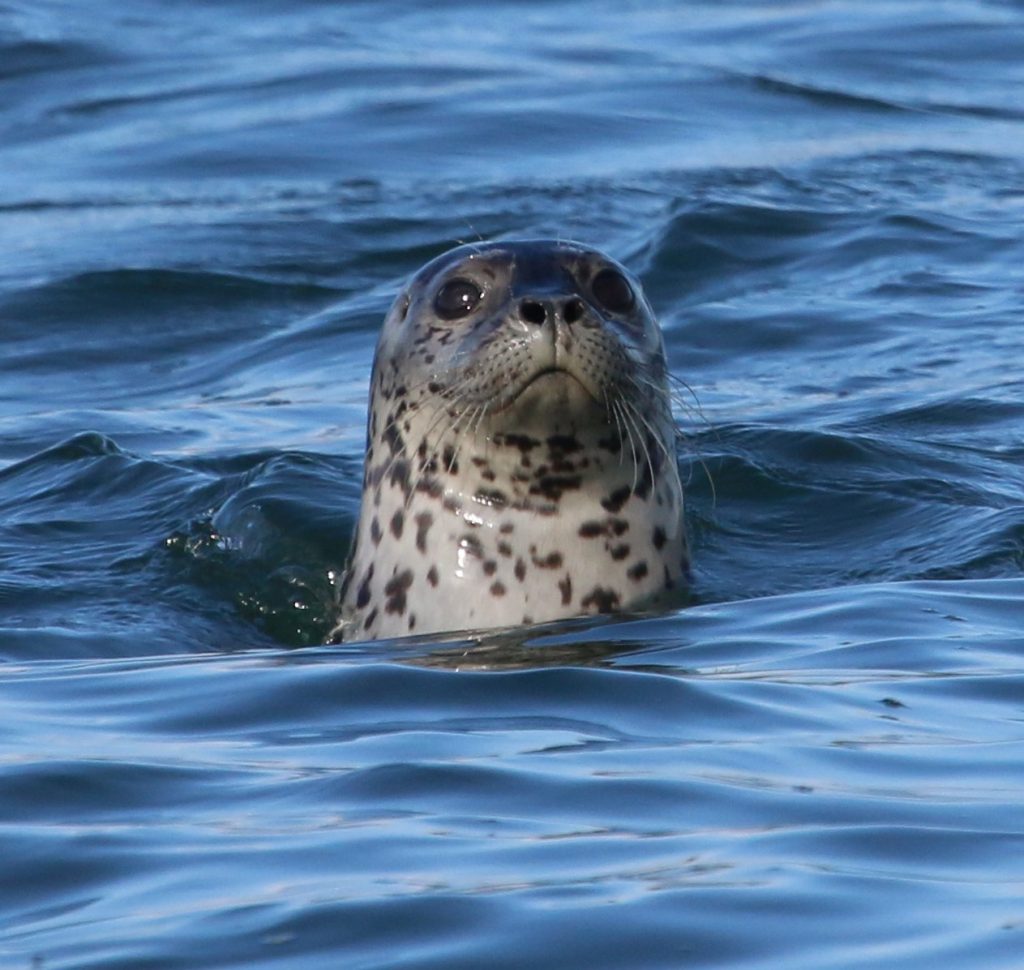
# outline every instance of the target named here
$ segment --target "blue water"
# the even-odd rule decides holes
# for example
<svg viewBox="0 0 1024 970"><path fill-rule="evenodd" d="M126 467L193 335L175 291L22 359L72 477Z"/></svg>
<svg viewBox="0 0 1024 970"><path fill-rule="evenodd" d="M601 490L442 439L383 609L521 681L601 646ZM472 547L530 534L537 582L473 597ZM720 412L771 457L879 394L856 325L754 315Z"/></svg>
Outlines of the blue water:
<svg viewBox="0 0 1024 970"><path fill-rule="evenodd" d="M519 4L199 0L0 0L0 966L21 970L630 968L1007 968L1024 965L1024 4L994 0ZM457 240L541 235L572 237L601 248L638 272L661 319L680 394L678 416L696 577L690 605L667 615L574 621L502 635L322 647L359 497L369 363L380 320L402 279Z"/></svg>

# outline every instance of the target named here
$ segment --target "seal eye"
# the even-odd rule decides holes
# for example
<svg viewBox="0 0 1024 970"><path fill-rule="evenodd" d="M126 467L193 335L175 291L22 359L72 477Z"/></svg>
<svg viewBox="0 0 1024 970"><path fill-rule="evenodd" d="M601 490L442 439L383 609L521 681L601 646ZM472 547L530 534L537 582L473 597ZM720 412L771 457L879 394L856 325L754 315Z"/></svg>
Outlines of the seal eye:
<svg viewBox="0 0 1024 970"><path fill-rule="evenodd" d="M466 316L475 310L482 299L482 291L471 281L464 278L455 278L445 282L437 292L434 302L434 308L440 318L447 320L455 320Z"/></svg>
<svg viewBox="0 0 1024 970"><path fill-rule="evenodd" d="M591 290L598 301L608 310L614 313L626 313L634 306L635 296L632 287L623 275L614 269L607 268L600 271L591 282Z"/></svg>

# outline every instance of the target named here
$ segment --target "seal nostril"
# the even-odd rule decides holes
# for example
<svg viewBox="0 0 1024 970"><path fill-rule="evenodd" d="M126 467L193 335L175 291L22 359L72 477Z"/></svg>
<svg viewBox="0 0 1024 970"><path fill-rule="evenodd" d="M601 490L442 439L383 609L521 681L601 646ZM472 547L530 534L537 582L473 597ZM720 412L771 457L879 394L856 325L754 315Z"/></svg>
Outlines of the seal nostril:
<svg viewBox="0 0 1024 970"><path fill-rule="evenodd" d="M582 301L578 299L574 298L567 301L563 309L563 318L567 324L571 324L577 321L583 316L584 308Z"/></svg>
<svg viewBox="0 0 1024 970"><path fill-rule="evenodd" d="M542 303L532 300L523 300L520 304L520 315L526 322L537 325L543 324L547 318L547 312L545 307Z"/></svg>

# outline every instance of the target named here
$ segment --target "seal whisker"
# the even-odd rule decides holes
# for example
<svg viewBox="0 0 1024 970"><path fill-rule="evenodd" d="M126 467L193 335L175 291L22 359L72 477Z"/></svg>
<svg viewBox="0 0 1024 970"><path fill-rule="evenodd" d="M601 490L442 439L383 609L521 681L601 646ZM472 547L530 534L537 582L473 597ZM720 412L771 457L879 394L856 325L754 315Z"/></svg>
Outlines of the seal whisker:
<svg viewBox="0 0 1024 970"><path fill-rule="evenodd" d="M615 407L622 420L623 425L625 428L632 459L633 477L631 491L635 492L638 482L638 470L639 466L633 425L629 415L625 411L620 400L615 400Z"/></svg>
<svg viewBox="0 0 1024 970"><path fill-rule="evenodd" d="M386 439L387 435L403 421L407 419L408 412L417 410L419 406L415 403L410 403L405 411L398 409L391 412L383 424L377 430L377 435ZM435 381L431 379L425 379L417 383L407 386L406 391L410 398L414 398L422 391L429 388ZM444 395L446 390L442 388L437 391L437 395ZM434 407L442 407L444 402L440 400Z"/></svg>
<svg viewBox="0 0 1024 970"><path fill-rule="evenodd" d="M650 417L640 408L635 405L630 405L632 410L642 421L647 430L657 443L667 460L671 460L671 454L662 434L659 434ZM632 374L628 379L638 390L650 390L655 391L659 390L658 385L646 379L642 381ZM660 419L672 427L673 432L676 431L670 408L665 408L662 413L654 415L654 420ZM659 399L655 398L655 405Z"/></svg>
<svg viewBox="0 0 1024 970"><path fill-rule="evenodd" d="M477 406L474 410L473 416L471 417L455 445L453 450L452 461L453 464L457 461L462 449L463 443L467 436L471 438L476 437L487 412L488 404L486 403Z"/></svg>
<svg viewBox="0 0 1024 970"><path fill-rule="evenodd" d="M671 401L677 404L687 415L696 415L704 425L710 428L710 422L703 412L695 393L689 384L667 371L666 376L669 381L669 389ZM712 507L717 506L717 491L711 470L697 448L690 448L694 436L679 428L673 420L673 437L677 443L686 444L688 449L692 451L706 478L712 494ZM642 383L655 391L659 390L654 382L646 378L639 378L634 375L631 380ZM694 400L694 404L690 405L682 397L678 388L684 388ZM676 475L681 491L683 487L682 478L678 470L678 459L674 459L673 466L676 470ZM692 475L687 478L687 486L692 479ZM658 438L659 445L662 439Z"/></svg>
<svg viewBox="0 0 1024 970"><path fill-rule="evenodd" d="M456 427L463 418L467 418L465 424L451 448L447 463L446 471L450 475L456 467L463 442L467 434L471 434L476 416L479 414L482 406L478 405L474 407L467 408L449 430L449 433L454 433Z"/></svg>
<svg viewBox="0 0 1024 970"><path fill-rule="evenodd" d="M635 409L626 398L621 398L624 414L628 416L630 420L637 439L639 458L636 463L633 491L636 492L639 481L640 469L646 463L652 485L655 480L653 465L645 435L642 433L640 421Z"/></svg>
<svg viewBox="0 0 1024 970"><path fill-rule="evenodd" d="M445 406L441 408L436 418L425 432L423 440L427 445L428 454L432 454L435 458L439 456L446 439L455 434L459 426L463 421L474 409L459 397L447 402ZM429 444L429 436L447 416L449 423L438 433L436 442L432 450ZM451 445L453 452L455 446Z"/></svg>
<svg viewBox="0 0 1024 970"><path fill-rule="evenodd" d="M459 425L466 419L466 425L455 441L449 445L450 451L446 464L446 473L451 474L457 463L462 441L475 414L482 406L461 408L463 401L446 401L444 406L435 410L431 417L432 421L423 438L425 453L420 460L417 474L410 487L405 499L405 507L409 507L423 479L431 465L435 465L440 457L443 461L442 444L455 433ZM436 445L431 449L428 442L429 435L441 422L446 416L451 420L438 435ZM453 406L456 412L452 414Z"/></svg>
<svg viewBox="0 0 1024 970"><path fill-rule="evenodd" d="M437 455L437 449L431 449L429 445L429 436L436 427L447 417L451 418L449 411L449 403L446 399L433 409L429 418L431 423L425 431L421 440L422 450L417 447L417 453L420 457L417 467L417 472L406 495L404 504L408 509L425 476L432 467L436 467ZM450 429L451 425L438 436L438 444L443 439Z"/></svg>
<svg viewBox="0 0 1024 970"><path fill-rule="evenodd" d="M451 401L446 397L442 397L427 418L431 422L421 440L427 444L431 432L451 411ZM394 452L380 471L374 471L375 476L379 476L378 480L382 482L388 480L400 460L408 460L408 455L400 449ZM422 478L425 466L429 463L429 459L425 458L421 462L421 466L415 480L406 490L405 504L408 505L412 495ZM397 426L401 418L395 411L384 425L380 433L383 440L388 440L389 431ZM421 382L418 387L428 386L430 382ZM417 390L417 385L413 386L413 393ZM439 443L444 436L445 432L439 438Z"/></svg>
<svg viewBox="0 0 1024 970"><path fill-rule="evenodd" d="M653 466L647 441L652 439L661 451L665 461L680 491L682 487L678 469L678 461L675 453L670 451L667 445L650 420L641 410L631 403L626 404L641 423L648 433L644 441L652 484L657 479Z"/></svg>
<svg viewBox="0 0 1024 970"><path fill-rule="evenodd" d="M605 404L607 412L614 418L619 445L618 451L619 457L619 465L621 468L624 462L625 448L625 434L618 411L609 399L607 385L602 388L604 396Z"/></svg>
<svg viewBox="0 0 1024 970"><path fill-rule="evenodd" d="M670 397L671 401L678 405L681 411L688 416L695 418L697 422L705 427L710 428L711 424L704 412L696 393L687 382L670 372L666 372ZM692 399L692 403L688 399Z"/></svg>

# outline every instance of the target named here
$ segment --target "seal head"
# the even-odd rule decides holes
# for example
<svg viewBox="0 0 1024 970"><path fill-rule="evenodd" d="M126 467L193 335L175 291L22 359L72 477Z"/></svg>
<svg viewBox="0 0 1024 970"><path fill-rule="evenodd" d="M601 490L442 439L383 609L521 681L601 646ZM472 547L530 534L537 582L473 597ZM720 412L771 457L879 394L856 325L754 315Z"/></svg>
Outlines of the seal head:
<svg viewBox="0 0 1024 970"><path fill-rule="evenodd" d="M688 563L662 335L638 281L618 263L589 247L561 241L532 240L461 246L433 260L411 280L386 316L373 366L362 506L341 595L341 620L333 639L369 639L427 632L502 627L639 607L686 583Z"/></svg>

